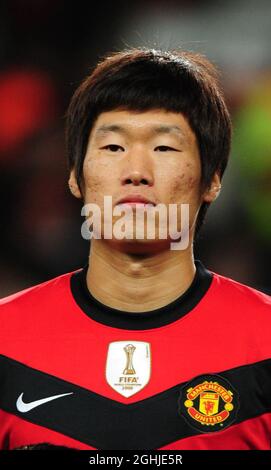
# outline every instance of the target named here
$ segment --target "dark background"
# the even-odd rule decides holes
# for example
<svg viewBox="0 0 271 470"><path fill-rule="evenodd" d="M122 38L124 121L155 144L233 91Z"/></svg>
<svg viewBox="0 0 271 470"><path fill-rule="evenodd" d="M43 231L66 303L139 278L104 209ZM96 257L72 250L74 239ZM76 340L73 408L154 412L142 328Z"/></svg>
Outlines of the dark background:
<svg viewBox="0 0 271 470"><path fill-rule="evenodd" d="M209 269L270 293L270 271L271 113L271 1L208 1L124 1L100 2L49 0L9 0L0 3L0 165L1 235L0 297L80 267L87 262L88 242L82 239L80 232L82 221L80 202L74 199L68 191L64 136L65 113L72 94L100 57L107 53L128 47L145 46L166 49L178 47L204 53L220 68L227 101L234 123L234 136L230 163L224 178L221 195L208 212L207 222L195 247L196 257L200 258Z"/></svg>

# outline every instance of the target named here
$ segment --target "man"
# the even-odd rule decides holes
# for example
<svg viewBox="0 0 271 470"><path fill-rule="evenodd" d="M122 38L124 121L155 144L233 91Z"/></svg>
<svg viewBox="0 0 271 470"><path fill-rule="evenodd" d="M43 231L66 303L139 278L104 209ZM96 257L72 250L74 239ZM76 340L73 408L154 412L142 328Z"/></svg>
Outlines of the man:
<svg viewBox="0 0 271 470"><path fill-rule="evenodd" d="M75 93L68 110L67 137L70 170L69 187L74 196L82 199L88 228L92 233L89 262L85 267L3 299L0 321L0 409L0 432L2 449L43 442L83 449L269 449L271 430L271 384L270 297L253 289L209 271L193 257L193 241L208 207L218 196L230 149L231 130L230 117L217 81L215 68L201 55L181 51L165 52L143 49L135 49L113 54L100 62ZM157 217L155 211L159 208L168 209L176 207L175 221L166 216ZM147 236L149 220L154 220L152 237ZM160 237L160 229L166 229L166 235ZM111 197L111 210L105 197Z"/></svg>

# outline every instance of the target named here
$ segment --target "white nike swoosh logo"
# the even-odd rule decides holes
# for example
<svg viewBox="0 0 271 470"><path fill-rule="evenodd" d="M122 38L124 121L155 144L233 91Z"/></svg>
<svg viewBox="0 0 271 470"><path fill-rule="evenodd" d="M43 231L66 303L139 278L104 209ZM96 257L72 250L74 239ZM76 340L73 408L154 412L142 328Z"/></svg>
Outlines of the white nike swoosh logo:
<svg viewBox="0 0 271 470"><path fill-rule="evenodd" d="M52 396L27 403L26 404L23 400L23 392L18 398L16 404L17 410L22 413L28 412L29 411L41 405L56 399L73 394L73 392L69 392L71 393L68 393L57 395Z"/></svg>

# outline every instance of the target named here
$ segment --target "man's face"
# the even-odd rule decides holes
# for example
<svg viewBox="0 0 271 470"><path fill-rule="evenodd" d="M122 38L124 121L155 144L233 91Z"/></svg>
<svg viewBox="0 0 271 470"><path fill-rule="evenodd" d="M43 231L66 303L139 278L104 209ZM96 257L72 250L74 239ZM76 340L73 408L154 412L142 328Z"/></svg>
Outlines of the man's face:
<svg viewBox="0 0 271 470"><path fill-rule="evenodd" d="M104 196L112 196L112 203L113 209L121 198L137 195L144 197L156 204L162 203L168 207L168 204L189 204L189 219L190 231L194 225L198 211L203 200L200 191L201 169L200 156L195 135L184 116L178 113L158 109L144 112L137 112L126 110L116 110L100 113L91 131L83 166L84 194L84 204L95 203L102 209L104 202ZM138 243L144 243L140 239Z"/></svg>

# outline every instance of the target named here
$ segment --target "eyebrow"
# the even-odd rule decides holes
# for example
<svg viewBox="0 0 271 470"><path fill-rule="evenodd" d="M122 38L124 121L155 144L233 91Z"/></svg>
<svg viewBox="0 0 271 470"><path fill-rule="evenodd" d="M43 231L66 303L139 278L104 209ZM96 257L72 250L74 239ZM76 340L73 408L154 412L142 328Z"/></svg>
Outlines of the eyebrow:
<svg viewBox="0 0 271 470"><path fill-rule="evenodd" d="M150 127L150 132L154 134L160 135L161 134L169 134L173 133L177 134L183 138L187 138L185 133L179 126L173 125L158 125L160 126L155 126L151 128ZM104 135L111 132L117 132L124 135L128 135L129 131L124 127L120 125L116 124L113 124L109 125L103 125L98 128L97 129L95 133L97 135L102 134Z"/></svg>

